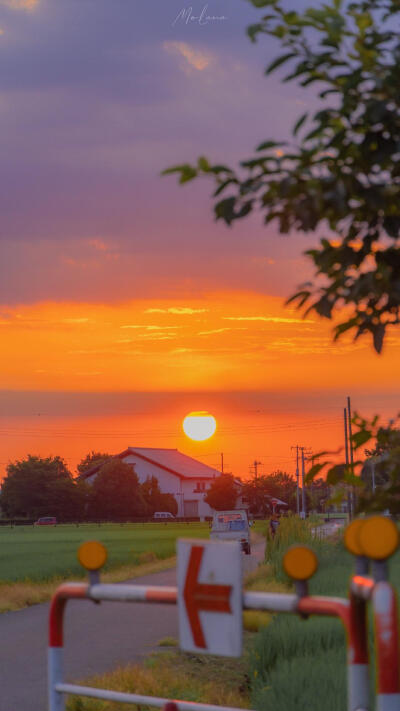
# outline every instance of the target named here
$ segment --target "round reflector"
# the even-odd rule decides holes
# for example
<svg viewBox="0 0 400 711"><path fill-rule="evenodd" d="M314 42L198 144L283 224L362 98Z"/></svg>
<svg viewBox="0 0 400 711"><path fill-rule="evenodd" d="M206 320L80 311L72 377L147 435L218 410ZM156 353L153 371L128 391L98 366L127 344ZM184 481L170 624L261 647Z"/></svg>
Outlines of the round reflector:
<svg viewBox="0 0 400 711"><path fill-rule="evenodd" d="M107 550L104 545L96 541L87 541L80 546L77 553L78 560L82 566L88 570L94 571L103 567L107 559Z"/></svg>
<svg viewBox="0 0 400 711"><path fill-rule="evenodd" d="M318 560L314 552L308 547L295 545L288 549L283 558L283 567L288 576L296 580L306 580L314 574L318 566Z"/></svg>
<svg viewBox="0 0 400 711"><path fill-rule="evenodd" d="M396 525L390 519L383 516L373 516L365 520L359 532L359 541L364 555L375 560L382 560L387 558L393 554L397 548L399 543L399 533Z"/></svg>
<svg viewBox="0 0 400 711"><path fill-rule="evenodd" d="M347 526L344 532L344 542L345 546L349 552L355 555L359 556L364 554L359 538L361 528L365 523L367 519L355 519Z"/></svg>

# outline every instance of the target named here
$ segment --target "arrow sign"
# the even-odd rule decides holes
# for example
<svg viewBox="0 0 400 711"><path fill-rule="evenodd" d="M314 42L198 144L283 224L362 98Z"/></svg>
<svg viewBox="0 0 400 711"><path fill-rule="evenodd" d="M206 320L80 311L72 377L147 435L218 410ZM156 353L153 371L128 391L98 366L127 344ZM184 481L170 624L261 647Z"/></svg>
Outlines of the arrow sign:
<svg viewBox="0 0 400 711"><path fill-rule="evenodd" d="M236 542L222 543L218 542L180 541L178 543L178 602L179 612L180 646L187 651L194 651L231 656L241 655L242 627L241 615L242 611L241 591L242 583L240 545Z"/></svg>
<svg viewBox="0 0 400 711"><path fill-rule="evenodd" d="M192 546L190 553L189 564L187 570L184 592L184 599L191 628L194 641L197 647L207 648L199 615L200 611L232 613L229 600L233 586L228 585L206 584L198 582L199 571L204 552L204 546Z"/></svg>

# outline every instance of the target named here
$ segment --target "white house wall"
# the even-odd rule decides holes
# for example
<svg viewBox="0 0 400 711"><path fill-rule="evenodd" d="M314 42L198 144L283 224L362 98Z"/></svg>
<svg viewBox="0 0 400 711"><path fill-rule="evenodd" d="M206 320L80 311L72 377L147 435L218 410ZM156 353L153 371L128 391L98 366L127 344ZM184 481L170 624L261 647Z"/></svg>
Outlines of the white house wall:
<svg viewBox="0 0 400 711"><path fill-rule="evenodd" d="M129 454L123 458L124 463L133 465L140 483L153 476L158 480L159 487L162 493L171 493L175 498L178 505L178 510L177 515L181 517L186 515L191 516L198 516L202 519L213 516L213 510L204 500L205 495L214 478L206 479L189 478L185 479L163 469L159 466L143 459L133 454ZM87 480L92 484L96 477L96 473ZM188 509L196 509L191 513L187 513ZM201 487L204 482L205 487L204 491Z"/></svg>
<svg viewBox="0 0 400 711"><path fill-rule="evenodd" d="M182 490L184 495L184 499L186 502L193 501L197 501L197 515L201 518L213 515L213 511L209 505L204 500L207 491L212 483L213 479L206 480L204 479L194 479L186 479L182 481ZM198 483L202 483L204 482L206 490L198 491Z"/></svg>
<svg viewBox="0 0 400 711"><path fill-rule="evenodd" d="M148 478L154 476L157 478L162 493L170 493L174 495L178 505L178 516L185 516L185 510L184 501L197 501L197 515L201 517L212 516L213 510L204 501L205 491L197 492L195 491L198 481L205 481L207 489L210 486L212 479L208 481L192 479L183 479L133 454L125 456L123 462L134 465L136 473L141 484Z"/></svg>
<svg viewBox="0 0 400 711"><path fill-rule="evenodd" d="M132 454L124 457L123 462L129 464L133 464L140 483L143 483L147 478L156 477L159 483L159 486L162 493L180 494L180 478L173 474L160 468L160 467Z"/></svg>

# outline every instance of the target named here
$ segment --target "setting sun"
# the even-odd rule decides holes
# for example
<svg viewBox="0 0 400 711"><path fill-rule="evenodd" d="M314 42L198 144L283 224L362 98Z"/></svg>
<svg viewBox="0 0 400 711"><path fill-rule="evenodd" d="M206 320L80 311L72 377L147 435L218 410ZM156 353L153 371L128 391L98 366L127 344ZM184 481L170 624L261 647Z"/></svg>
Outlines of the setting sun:
<svg viewBox="0 0 400 711"><path fill-rule="evenodd" d="M186 435L191 439L197 441L203 441L208 439L214 435L217 425L216 420L212 415L205 411L201 411L199 412L193 412L188 414L183 421L183 429Z"/></svg>

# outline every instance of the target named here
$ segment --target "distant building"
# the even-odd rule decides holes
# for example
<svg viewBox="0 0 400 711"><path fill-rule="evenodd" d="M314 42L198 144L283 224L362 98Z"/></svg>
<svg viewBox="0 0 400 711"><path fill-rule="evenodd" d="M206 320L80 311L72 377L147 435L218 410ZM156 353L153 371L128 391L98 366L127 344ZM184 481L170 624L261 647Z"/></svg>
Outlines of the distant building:
<svg viewBox="0 0 400 711"><path fill-rule="evenodd" d="M221 472L198 461L174 449L129 447L119 454L115 455L126 463L132 465L140 483L153 476L157 478L160 489L163 493L172 493L177 502L178 508L177 517L199 517L203 519L207 516L213 516L213 510L204 500L206 493L215 477L220 476ZM79 479L86 479L88 483L92 483L104 462L81 475ZM239 497L237 507L241 502L241 498ZM241 482L236 483L241 489Z"/></svg>

